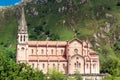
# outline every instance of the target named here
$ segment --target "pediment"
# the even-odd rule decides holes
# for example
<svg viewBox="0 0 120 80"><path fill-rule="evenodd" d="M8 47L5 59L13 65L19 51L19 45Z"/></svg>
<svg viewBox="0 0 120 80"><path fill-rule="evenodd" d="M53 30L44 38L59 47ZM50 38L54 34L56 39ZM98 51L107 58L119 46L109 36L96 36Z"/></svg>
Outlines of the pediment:
<svg viewBox="0 0 120 80"><path fill-rule="evenodd" d="M74 42L81 43L82 45L82 41L77 38L72 39L74 40L69 41L69 45L70 44Z"/></svg>
<svg viewBox="0 0 120 80"><path fill-rule="evenodd" d="M82 41L76 38L70 41L69 42L69 47L82 47Z"/></svg>

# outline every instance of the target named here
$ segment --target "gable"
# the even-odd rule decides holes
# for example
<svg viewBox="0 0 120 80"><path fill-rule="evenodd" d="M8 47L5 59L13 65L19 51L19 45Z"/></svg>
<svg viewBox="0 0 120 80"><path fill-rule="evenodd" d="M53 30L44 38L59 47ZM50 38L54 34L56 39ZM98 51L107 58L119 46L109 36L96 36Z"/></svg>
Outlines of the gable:
<svg viewBox="0 0 120 80"><path fill-rule="evenodd" d="M81 41L78 39L74 39L70 41L69 42L69 47L82 47L82 41Z"/></svg>

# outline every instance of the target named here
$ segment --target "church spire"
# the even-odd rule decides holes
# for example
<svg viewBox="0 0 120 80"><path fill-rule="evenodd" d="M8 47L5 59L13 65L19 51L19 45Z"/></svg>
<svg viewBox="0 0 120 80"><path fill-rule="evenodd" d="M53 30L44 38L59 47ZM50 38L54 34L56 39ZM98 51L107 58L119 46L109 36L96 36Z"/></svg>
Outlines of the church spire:
<svg viewBox="0 0 120 80"><path fill-rule="evenodd" d="M18 32L18 43L26 44L28 42L28 38L27 25L25 17L24 7L24 3L22 3L21 6L21 16L19 21Z"/></svg>
<svg viewBox="0 0 120 80"><path fill-rule="evenodd" d="M21 7L22 8L21 13L21 17L19 23L18 30L19 28L18 32L21 33L27 33L27 25L25 17L24 6L24 4L22 4Z"/></svg>

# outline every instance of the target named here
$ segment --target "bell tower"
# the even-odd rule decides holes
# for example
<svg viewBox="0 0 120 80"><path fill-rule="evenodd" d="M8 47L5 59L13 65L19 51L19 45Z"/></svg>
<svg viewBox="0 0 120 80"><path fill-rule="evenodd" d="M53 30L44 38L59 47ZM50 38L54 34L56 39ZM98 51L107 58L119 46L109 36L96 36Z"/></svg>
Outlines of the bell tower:
<svg viewBox="0 0 120 80"><path fill-rule="evenodd" d="M28 37L27 26L25 18L24 10L24 6L22 6L21 14L21 18L19 22L18 31L18 38L17 42L19 43L26 44L28 41Z"/></svg>
<svg viewBox="0 0 120 80"><path fill-rule="evenodd" d="M19 21L18 31L17 36L17 48L16 59L17 63L22 62L26 63L27 62L27 58L28 54L27 56L28 50L28 38L27 25L25 17L24 7L24 3L22 3L21 8L21 17Z"/></svg>

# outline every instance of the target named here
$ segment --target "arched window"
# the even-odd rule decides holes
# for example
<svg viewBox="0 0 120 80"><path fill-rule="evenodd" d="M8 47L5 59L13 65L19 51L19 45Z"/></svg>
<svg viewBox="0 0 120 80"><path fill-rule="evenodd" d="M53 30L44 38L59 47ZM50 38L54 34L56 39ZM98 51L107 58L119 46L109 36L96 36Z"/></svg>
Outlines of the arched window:
<svg viewBox="0 0 120 80"><path fill-rule="evenodd" d="M76 63L77 69L79 67L78 64L78 60Z"/></svg>
<svg viewBox="0 0 120 80"><path fill-rule="evenodd" d="M24 42L25 40L25 34L24 36Z"/></svg>
<svg viewBox="0 0 120 80"><path fill-rule="evenodd" d="M78 62L74 63L75 68L80 68L81 66L81 64L77 61Z"/></svg>
<svg viewBox="0 0 120 80"><path fill-rule="evenodd" d="M26 48L22 47L21 50L24 50Z"/></svg>
<svg viewBox="0 0 120 80"><path fill-rule="evenodd" d="M42 48L41 53L42 54L44 54L44 50Z"/></svg>
<svg viewBox="0 0 120 80"><path fill-rule="evenodd" d="M33 55L34 50L32 48L31 51Z"/></svg>
<svg viewBox="0 0 120 80"><path fill-rule="evenodd" d="M74 63L74 67L76 68L76 63Z"/></svg>
<svg viewBox="0 0 120 80"><path fill-rule="evenodd" d="M51 53L53 56L53 50L52 48Z"/></svg>
<svg viewBox="0 0 120 80"><path fill-rule="evenodd" d="M45 65L43 62L43 67L44 69Z"/></svg>
<svg viewBox="0 0 120 80"><path fill-rule="evenodd" d="M22 41L22 34L20 37L20 41Z"/></svg>
<svg viewBox="0 0 120 80"><path fill-rule="evenodd" d="M19 35L18 34L17 39L19 39Z"/></svg>
<svg viewBox="0 0 120 80"><path fill-rule="evenodd" d="M63 55L63 49L61 49L61 55Z"/></svg>

